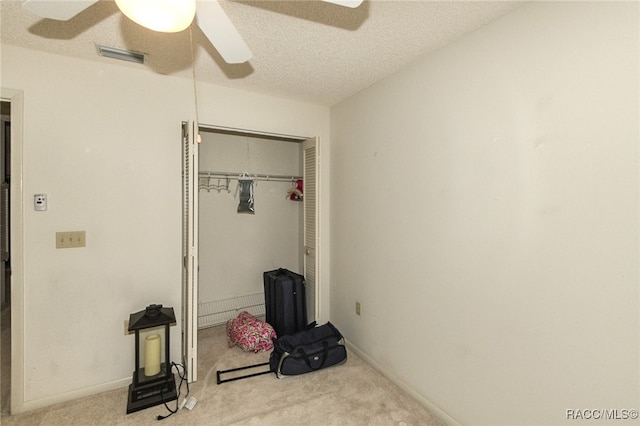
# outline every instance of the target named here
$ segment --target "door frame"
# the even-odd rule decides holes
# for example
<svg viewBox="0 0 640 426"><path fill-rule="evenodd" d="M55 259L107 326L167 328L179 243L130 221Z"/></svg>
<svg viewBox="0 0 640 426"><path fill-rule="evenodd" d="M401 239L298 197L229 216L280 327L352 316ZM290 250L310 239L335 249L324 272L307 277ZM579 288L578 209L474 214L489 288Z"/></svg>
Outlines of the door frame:
<svg viewBox="0 0 640 426"><path fill-rule="evenodd" d="M0 98L11 103L11 171L10 194L10 214L11 280L11 403L10 414L18 414L23 411L24 399L24 264L23 198L23 167L22 169L24 126L24 95L23 91L5 88L0 88Z"/></svg>
<svg viewBox="0 0 640 426"><path fill-rule="evenodd" d="M188 309L183 313L182 330L182 358L191 368L187 368L187 379L190 383L197 380L198 298L198 266L199 262L197 250L199 229L197 216L199 207L198 194L198 176L199 172L197 136L200 130L204 130L222 133L229 133L257 137L264 137L303 144L305 141L314 140L316 148L316 210L315 233L317 237L316 244L316 277L319 277L320 265L320 205L319 188L320 184L319 143L319 137L313 137L289 135L190 122L182 122L183 130L188 123L190 141L189 146L195 151L187 156L183 148L184 165L183 163L183 188L185 188L188 180L195 194L190 197L183 196L183 217L192 217L190 226L183 223L184 263L184 269L182 286L183 300L183 310ZM321 301L319 280L316 280L315 291L315 317L311 321L317 320L320 316L322 305ZM185 135L183 133L183 144Z"/></svg>

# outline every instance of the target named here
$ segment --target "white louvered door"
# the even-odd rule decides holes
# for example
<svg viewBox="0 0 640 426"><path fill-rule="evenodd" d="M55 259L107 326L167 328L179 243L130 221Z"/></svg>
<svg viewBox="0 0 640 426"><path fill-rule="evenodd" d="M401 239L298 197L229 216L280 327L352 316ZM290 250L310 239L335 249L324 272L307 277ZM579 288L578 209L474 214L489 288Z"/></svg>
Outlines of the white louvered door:
<svg viewBox="0 0 640 426"><path fill-rule="evenodd" d="M193 382L197 380L197 349L198 263L198 199L198 148L195 138L197 131L194 124L189 122L182 122L183 154L183 261L182 306L182 356L184 365L186 369L188 382Z"/></svg>
<svg viewBox="0 0 640 426"><path fill-rule="evenodd" d="M319 241L318 234L318 181L319 158L317 146L318 142L316 137L303 142L304 161L303 166L304 190L303 205L304 227L304 235L303 239L304 249L304 274L306 282L307 316L309 322L317 320L319 311L318 294L318 281L319 283L318 270Z"/></svg>

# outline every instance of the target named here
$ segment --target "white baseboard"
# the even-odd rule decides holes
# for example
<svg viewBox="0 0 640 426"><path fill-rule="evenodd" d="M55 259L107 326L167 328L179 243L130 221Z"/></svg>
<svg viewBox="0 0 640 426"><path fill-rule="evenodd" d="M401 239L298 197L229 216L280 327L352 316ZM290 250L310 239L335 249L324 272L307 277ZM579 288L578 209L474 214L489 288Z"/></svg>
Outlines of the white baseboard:
<svg viewBox="0 0 640 426"><path fill-rule="evenodd" d="M431 413L441 421L448 425L460 426L461 424L426 398L419 394L403 381L370 357L350 342L345 339L347 348L368 364L378 371L390 381L399 387L426 408Z"/></svg>
<svg viewBox="0 0 640 426"><path fill-rule="evenodd" d="M132 380L129 376L129 378L122 379L98 385L54 395L51 396L30 401L24 401L18 408L18 410L12 410L12 415L19 414L56 404L73 400L121 388L130 385ZM127 402L123 401L123 407Z"/></svg>

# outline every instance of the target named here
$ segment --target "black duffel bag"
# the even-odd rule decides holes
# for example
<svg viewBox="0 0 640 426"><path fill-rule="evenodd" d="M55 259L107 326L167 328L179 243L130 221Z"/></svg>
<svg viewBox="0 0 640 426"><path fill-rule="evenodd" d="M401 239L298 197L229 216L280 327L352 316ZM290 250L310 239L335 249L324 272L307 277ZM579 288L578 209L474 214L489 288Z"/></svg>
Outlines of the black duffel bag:
<svg viewBox="0 0 640 426"><path fill-rule="evenodd" d="M292 335L286 335L274 340L274 348L270 356L270 370L275 372L278 378L307 373L346 362L347 356L343 335L329 322L327 323L321 326L304 330Z"/></svg>

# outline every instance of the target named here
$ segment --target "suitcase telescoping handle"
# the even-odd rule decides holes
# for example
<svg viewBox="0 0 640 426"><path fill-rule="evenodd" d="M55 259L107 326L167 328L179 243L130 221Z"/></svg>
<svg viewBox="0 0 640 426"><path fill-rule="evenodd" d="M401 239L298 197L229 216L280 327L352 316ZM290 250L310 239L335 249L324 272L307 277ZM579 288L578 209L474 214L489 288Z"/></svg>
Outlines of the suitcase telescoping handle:
<svg viewBox="0 0 640 426"><path fill-rule="evenodd" d="M311 370L317 370L322 369L328 357L329 344L326 340L322 342L323 344L323 358L321 364L315 368L312 366L308 356L304 350L303 348L298 348L298 351L301 356L305 362Z"/></svg>
<svg viewBox="0 0 640 426"><path fill-rule="evenodd" d="M268 366L270 365L269 361L264 363L255 364L242 367L225 370L219 370L216 372L217 380L217 385L224 383L242 379L247 378L253 377L266 374L273 372L270 368L267 370L245 375L240 376L226 379L222 379L222 374L226 374L243 370L256 368L257 367Z"/></svg>

